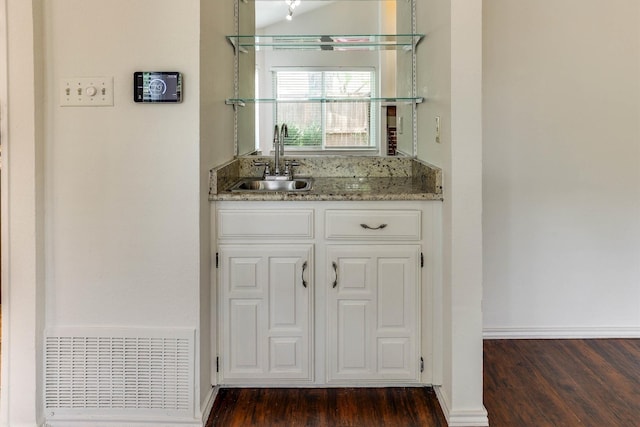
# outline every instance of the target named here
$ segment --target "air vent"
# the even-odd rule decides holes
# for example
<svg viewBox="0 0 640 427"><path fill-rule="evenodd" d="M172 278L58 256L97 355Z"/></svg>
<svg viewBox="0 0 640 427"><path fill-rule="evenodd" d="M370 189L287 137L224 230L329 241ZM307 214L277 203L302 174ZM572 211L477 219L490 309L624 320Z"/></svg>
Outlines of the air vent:
<svg viewBox="0 0 640 427"><path fill-rule="evenodd" d="M47 334L45 338L45 405L49 414L111 414L124 411L165 414L188 415L193 413L194 363L194 332L187 330L159 330L139 329L113 330L99 329L99 335L91 328L82 330L86 334L66 333Z"/></svg>

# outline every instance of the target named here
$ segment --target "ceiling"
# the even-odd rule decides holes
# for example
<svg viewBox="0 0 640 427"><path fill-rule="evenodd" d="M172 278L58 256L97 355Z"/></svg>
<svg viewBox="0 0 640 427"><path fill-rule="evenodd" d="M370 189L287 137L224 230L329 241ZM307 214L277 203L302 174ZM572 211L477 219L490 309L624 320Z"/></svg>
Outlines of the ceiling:
<svg viewBox="0 0 640 427"><path fill-rule="evenodd" d="M263 28L276 23L286 21L285 18L288 12L288 6L285 0L264 0L260 1L255 1L255 5L256 11L255 16L256 24L256 28ZM296 7L293 16L295 20L296 15L300 15L321 7L326 6L336 0L323 0L319 1L301 0L300 4Z"/></svg>

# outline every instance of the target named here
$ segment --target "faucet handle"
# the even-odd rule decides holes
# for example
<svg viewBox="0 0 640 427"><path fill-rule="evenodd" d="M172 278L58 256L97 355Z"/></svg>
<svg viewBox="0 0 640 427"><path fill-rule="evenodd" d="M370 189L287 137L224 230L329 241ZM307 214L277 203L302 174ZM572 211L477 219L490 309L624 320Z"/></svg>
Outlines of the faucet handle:
<svg viewBox="0 0 640 427"><path fill-rule="evenodd" d="M252 163L253 166L264 166L264 168L263 177L271 174L270 163L267 161L258 161L254 160Z"/></svg>
<svg viewBox="0 0 640 427"><path fill-rule="evenodd" d="M261 166L265 166L265 167L269 166L269 162L267 161L258 161L254 160L252 163L252 166L260 167Z"/></svg>
<svg viewBox="0 0 640 427"><path fill-rule="evenodd" d="M288 160L286 161L285 162L285 169L284 174L290 178L293 178L293 169L291 169L295 166L299 166L299 162L298 162L294 160Z"/></svg>

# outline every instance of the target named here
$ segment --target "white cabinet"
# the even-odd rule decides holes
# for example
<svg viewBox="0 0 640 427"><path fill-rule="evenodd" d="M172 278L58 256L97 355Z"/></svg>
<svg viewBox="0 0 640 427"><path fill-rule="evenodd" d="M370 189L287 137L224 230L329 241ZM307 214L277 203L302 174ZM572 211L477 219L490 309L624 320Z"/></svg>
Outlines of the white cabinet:
<svg viewBox="0 0 640 427"><path fill-rule="evenodd" d="M437 329L439 311L433 305L434 299L440 298L439 279L439 203L405 202L224 201L215 203L214 216L216 249L218 253L217 314L219 383L242 385L393 385L432 383L438 359L433 349L440 339Z"/></svg>
<svg viewBox="0 0 640 427"><path fill-rule="evenodd" d="M221 301L223 348L222 375L226 383L280 379L299 380L310 380L312 372L310 363L311 290L313 255L313 245L251 245L246 243L238 245L220 245L219 250L219 266L221 273Z"/></svg>
<svg viewBox="0 0 640 427"><path fill-rule="evenodd" d="M327 294L327 382L343 382L348 380L386 382L413 382L419 380L420 282L422 211L415 209L328 209L325 214L325 226L327 277L332 277ZM337 244L338 241L356 244Z"/></svg>
<svg viewBox="0 0 640 427"><path fill-rule="evenodd" d="M327 249L327 258L331 264L327 276L333 276L333 282L328 291L327 304L327 342L328 368L327 376L329 382L349 380L366 381L418 381L418 347L419 271L420 245L329 245Z"/></svg>
<svg viewBox="0 0 640 427"><path fill-rule="evenodd" d="M421 211L416 209L408 210L373 210L351 209L328 209L325 214L325 236L327 240L348 240L369 241L373 240L384 241L419 241L421 234Z"/></svg>

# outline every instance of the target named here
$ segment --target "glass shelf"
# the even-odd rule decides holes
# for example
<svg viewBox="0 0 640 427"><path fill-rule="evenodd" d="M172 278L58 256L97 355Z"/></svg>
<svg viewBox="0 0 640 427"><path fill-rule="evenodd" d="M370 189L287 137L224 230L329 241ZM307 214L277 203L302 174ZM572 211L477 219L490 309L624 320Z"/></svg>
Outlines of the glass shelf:
<svg viewBox="0 0 640 427"><path fill-rule="evenodd" d="M252 103L324 103L359 102L377 103L393 105L400 104L418 104L424 102L424 97L395 97L373 98L347 98L308 98L302 99L298 98L292 99L283 99L263 98L259 99L253 98L229 98L225 100L226 105L243 106Z"/></svg>
<svg viewBox="0 0 640 427"><path fill-rule="evenodd" d="M239 35L225 36L235 49L241 52L246 52L253 49L258 50L299 50L326 51L342 51L413 50L423 38L425 34L376 34L374 35L269 35L265 36L257 35Z"/></svg>

